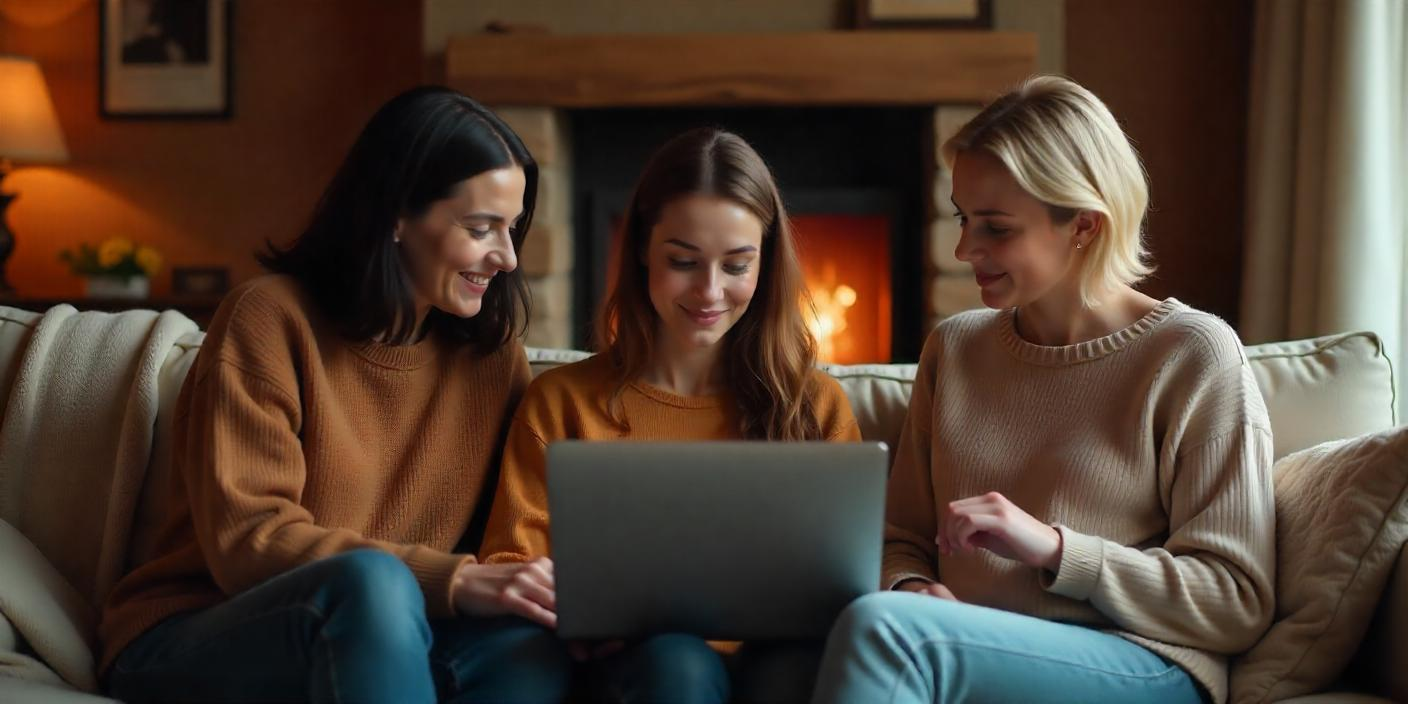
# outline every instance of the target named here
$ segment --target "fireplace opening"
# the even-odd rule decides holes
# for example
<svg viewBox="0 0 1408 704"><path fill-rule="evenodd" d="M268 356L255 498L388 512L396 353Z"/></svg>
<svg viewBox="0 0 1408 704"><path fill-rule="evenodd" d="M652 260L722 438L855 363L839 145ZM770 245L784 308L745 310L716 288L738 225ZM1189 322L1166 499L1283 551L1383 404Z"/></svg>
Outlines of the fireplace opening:
<svg viewBox="0 0 1408 704"><path fill-rule="evenodd" d="M913 108L817 108L625 109L574 110L571 114L576 255L574 290L574 345L584 348L590 345L592 316L611 288L620 220L634 182L652 151L675 134L700 125L716 125L740 134L756 148L775 173L794 228L811 302L803 311L818 342L820 361L850 364L916 360L924 331L922 292L925 152L924 129L930 112Z"/></svg>

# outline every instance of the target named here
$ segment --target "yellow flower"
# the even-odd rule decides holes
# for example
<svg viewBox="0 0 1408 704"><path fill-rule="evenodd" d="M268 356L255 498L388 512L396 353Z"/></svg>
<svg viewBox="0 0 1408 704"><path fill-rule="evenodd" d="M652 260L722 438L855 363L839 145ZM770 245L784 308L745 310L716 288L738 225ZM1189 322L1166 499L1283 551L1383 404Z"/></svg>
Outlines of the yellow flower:
<svg viewBox="0 0 1408 704"><path fill-rule="evenodd" d="M123 238L111 238L100 245L98 252L99 265L106 268L112 267L120 263L134 248L133 242Z"/></svg>
<svg viewBox="0 0 1408 704"><path fill-rule="evenodd" d="M159 270L162 264L162 256L155 250L146 246L141 246L136 249L135 256L136 263L146 274L150 278L155 276Z"/></svg>

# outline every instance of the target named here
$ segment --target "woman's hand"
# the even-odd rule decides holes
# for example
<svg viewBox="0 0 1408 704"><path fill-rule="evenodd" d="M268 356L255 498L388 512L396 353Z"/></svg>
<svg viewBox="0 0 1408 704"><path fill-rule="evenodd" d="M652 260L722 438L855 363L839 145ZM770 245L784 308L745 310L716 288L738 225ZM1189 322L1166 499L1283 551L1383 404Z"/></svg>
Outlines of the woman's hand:
<svg viewBox="0 0 1408 704"><path fill-rule="evenodd" d="M893 587L898 591L906 591L933 596L939 598L956 602L960 601L947 587L940 583L928 581L923 579L908 579Z"/></svg>
<svg viewBox="0 0 1408 704"><path fill-rule="evenodd" d="M998 492L989 493L952 502L945 508L935 542L941 554L968 553L980 548L1033 567L1055 572L1059 569L1062 551L1062 539L1059 531L1033 517Z"/></svg>
<svg viewBox="0 0 1408 704"><path fill-rule="evenodd" d="M550 628L556 628L555 591L552 561L545 557L525 563L510 563L487 565L472 563L463 565L455 575L453 590L454 603L458 612L465 615L484 616L511 614L520 616Z"/></svg>

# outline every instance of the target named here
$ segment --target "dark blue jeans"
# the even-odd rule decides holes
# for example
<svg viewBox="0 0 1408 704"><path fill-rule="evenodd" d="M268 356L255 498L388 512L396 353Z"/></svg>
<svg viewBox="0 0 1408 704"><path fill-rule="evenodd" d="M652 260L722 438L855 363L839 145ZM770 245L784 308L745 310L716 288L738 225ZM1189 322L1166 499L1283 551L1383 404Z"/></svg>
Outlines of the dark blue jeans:
<svg viewBox="0 0 1408 704"><path fill-rule="evenodd" d="M208 609L172 616L146 632L123 650L107 674L110 694L125 701L274 702L483 702L556 702L568 695L573 665L564 645L551 631L516 617L462 618L428 622L421 592L409 569L396 557L378 550L357 550L301 566Z"/></svg>
<svg viewBox="0 0 1408 704"><path fill-rule="evenodd" d="M677 633L656 635L628 644L622 651L583 665L585 700L615 704L721 704L729 700L730 682L723 658L698 636Z"/></svg>

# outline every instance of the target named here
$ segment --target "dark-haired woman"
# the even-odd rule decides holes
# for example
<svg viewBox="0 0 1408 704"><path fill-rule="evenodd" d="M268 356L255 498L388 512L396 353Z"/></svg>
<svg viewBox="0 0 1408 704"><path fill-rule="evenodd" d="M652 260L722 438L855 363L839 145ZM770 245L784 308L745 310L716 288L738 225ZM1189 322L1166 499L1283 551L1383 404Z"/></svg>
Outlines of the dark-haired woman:
<svg viewBox="0 0 1408 704"><path fill-rule="evenodd" d="M372 117L327 189L304 233L287 249L272 248L259 258L274 273L239 286L222 304L177 401L172 485L153 509L168 517L154 555L121 580L108 599L102 618L103 669L112 694L126 700L262 701L548 701L563 698L572 661L553 634L551 562L545 560L490 566L455 548L468 529L482 522L508 420L530 376L517 334L524 318L524 285L516 271L517 256L532 216L538 167L513 130L477 102L444 88L419 88L393 98Z"/></svg>

